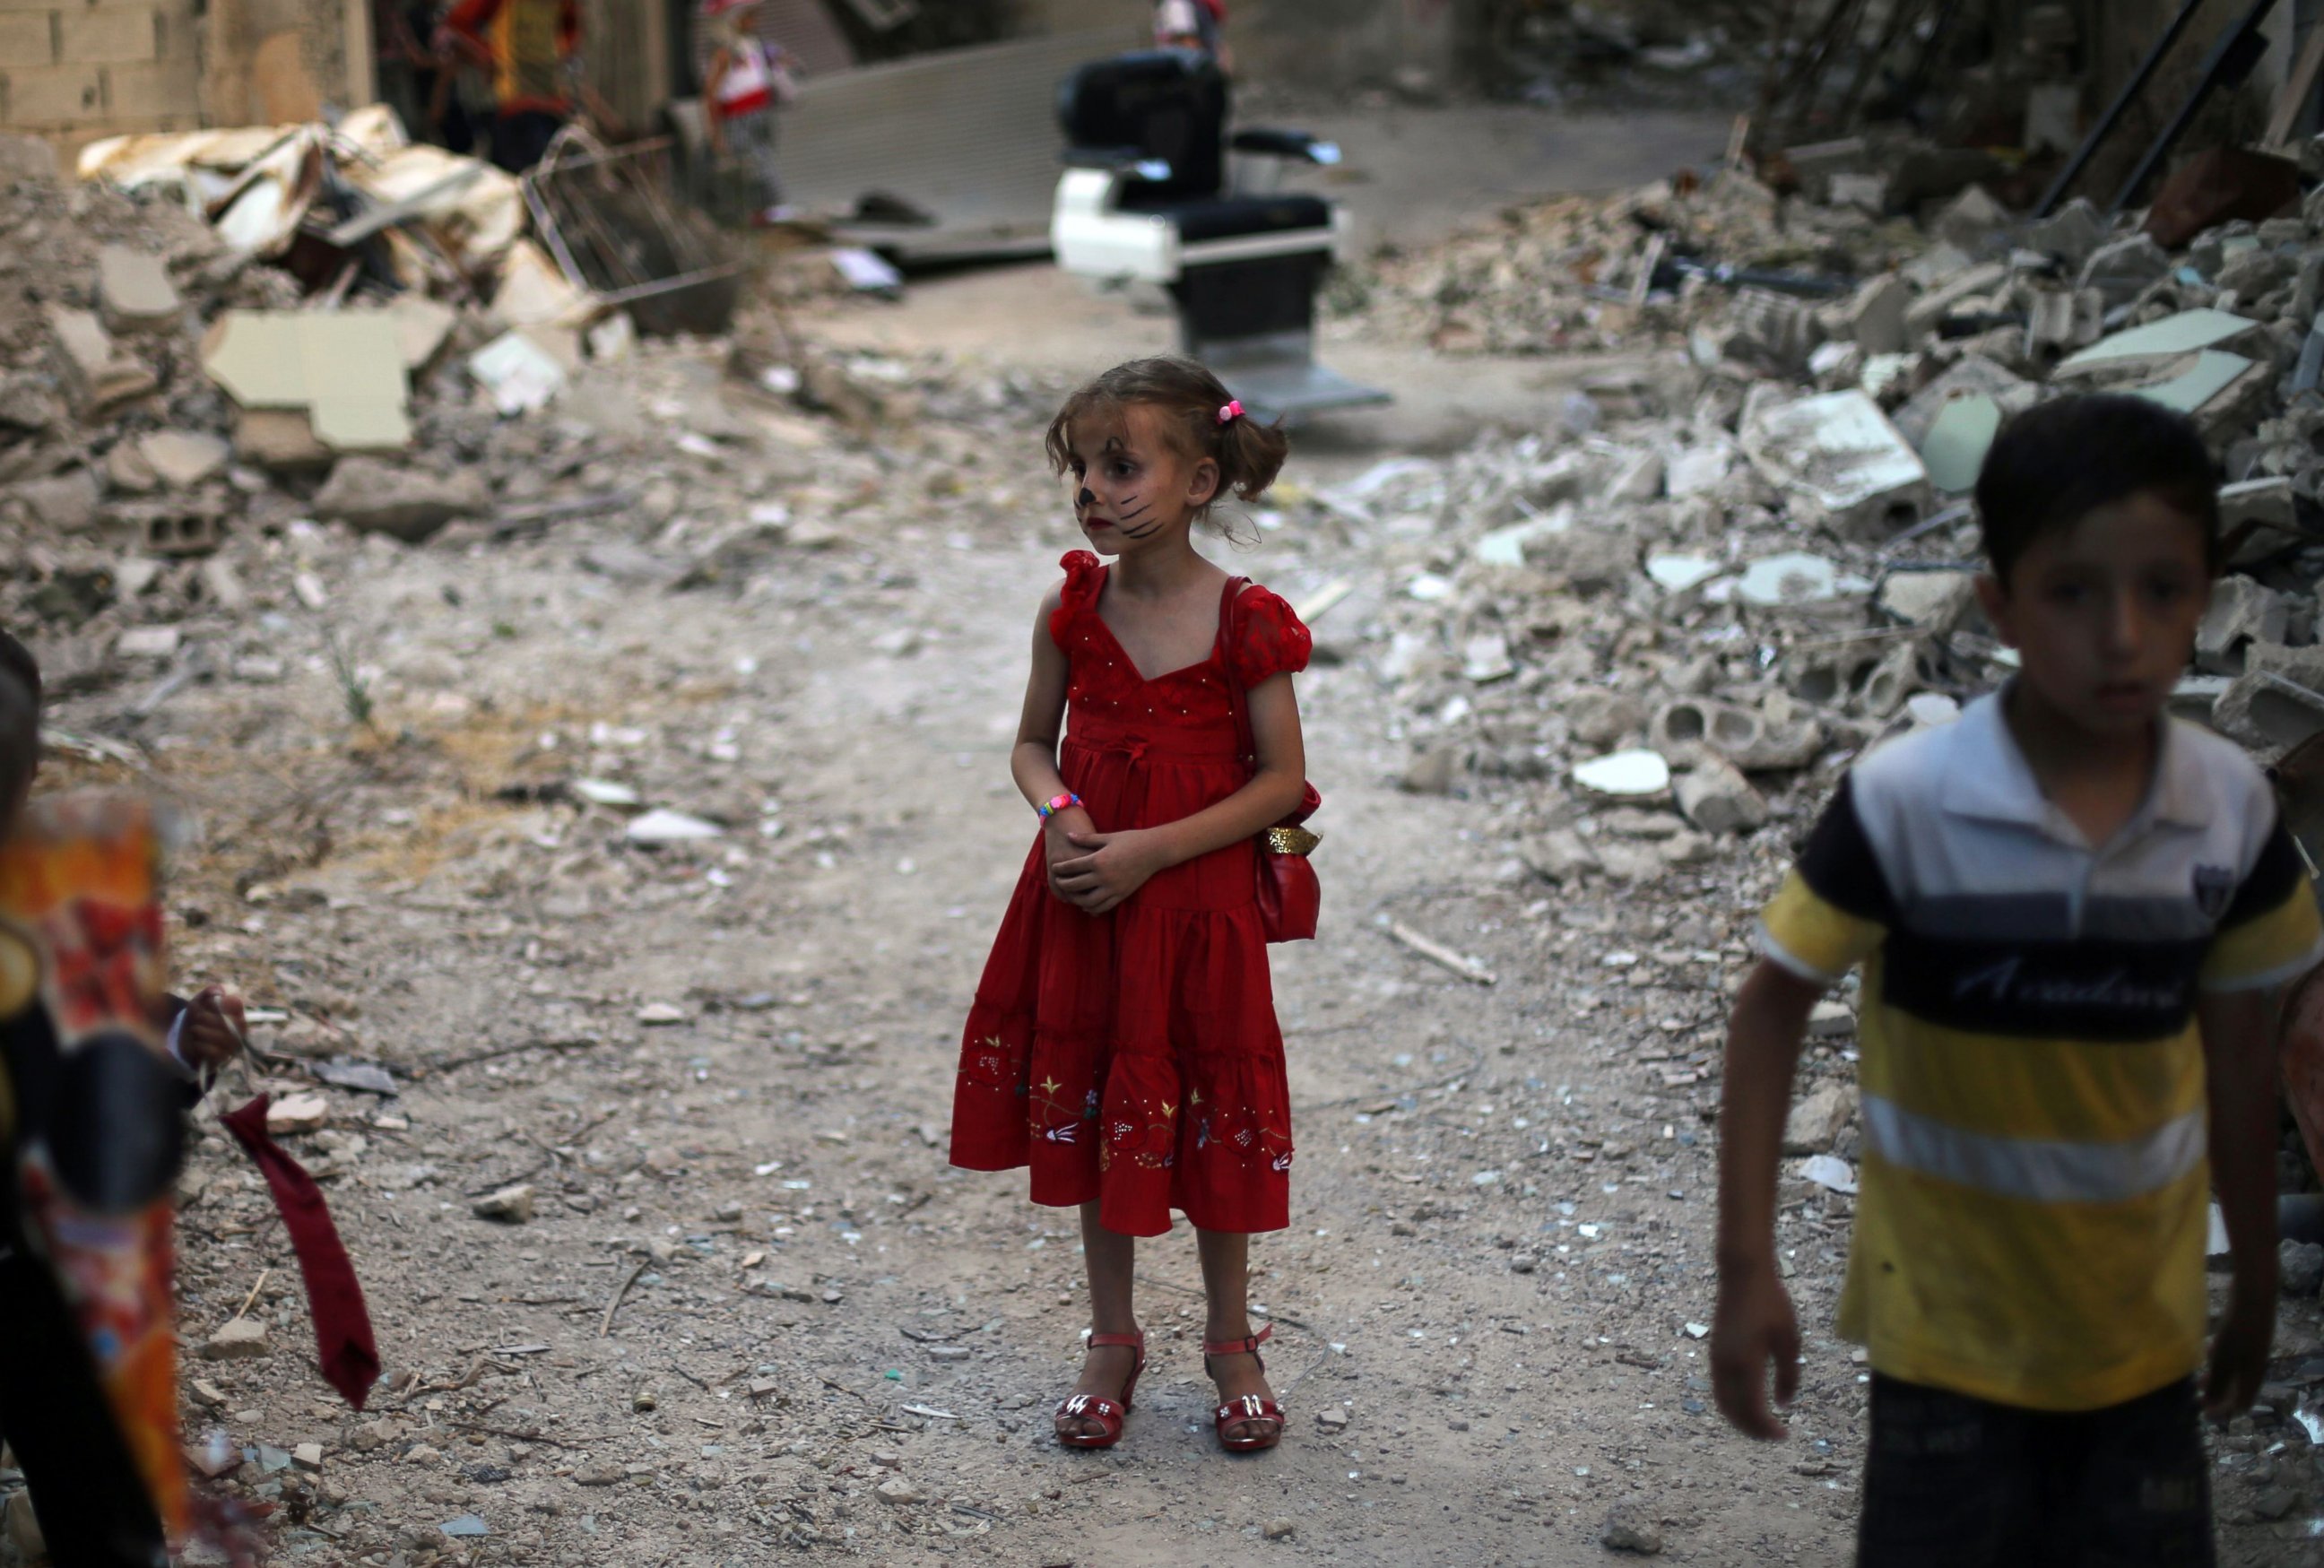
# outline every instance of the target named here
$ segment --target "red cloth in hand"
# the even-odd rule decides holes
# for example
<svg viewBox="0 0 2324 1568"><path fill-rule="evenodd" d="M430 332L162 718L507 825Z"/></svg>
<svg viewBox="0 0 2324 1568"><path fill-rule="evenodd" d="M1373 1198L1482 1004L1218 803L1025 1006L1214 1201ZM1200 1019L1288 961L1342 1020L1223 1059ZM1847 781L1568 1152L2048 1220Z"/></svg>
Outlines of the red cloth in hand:
<svg viewBox="0 0 2324 1568"><path fill-rule="evenodd" d="M363 1292L317 1184L302 1167L274 1142L265 1127L270 1097L262 1093L246 1105L220 1118L263 1174L291 1240L307 1288L323 1377L359 1412L364 1408L368 1391L380 1377L381 1366Z"/></svg>

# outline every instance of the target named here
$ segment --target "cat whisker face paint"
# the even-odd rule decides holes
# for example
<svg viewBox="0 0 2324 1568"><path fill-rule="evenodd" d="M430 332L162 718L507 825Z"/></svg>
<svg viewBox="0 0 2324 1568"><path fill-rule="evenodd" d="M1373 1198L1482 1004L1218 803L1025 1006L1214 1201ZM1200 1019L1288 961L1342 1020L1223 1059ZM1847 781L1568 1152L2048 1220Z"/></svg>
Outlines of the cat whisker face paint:
<svg viewBox="0 0 2324 1568"><path fill-rule="evenodd" d="M1153 429L1146 410L1127 410L1120 423L1086 425L1072 432L1065 465L1075 521L1088 540L1102 553L1115 553L1130 545L1163 536L1185 521L1182 510L1169 504L1184 476L1176 453Z"/></svg>

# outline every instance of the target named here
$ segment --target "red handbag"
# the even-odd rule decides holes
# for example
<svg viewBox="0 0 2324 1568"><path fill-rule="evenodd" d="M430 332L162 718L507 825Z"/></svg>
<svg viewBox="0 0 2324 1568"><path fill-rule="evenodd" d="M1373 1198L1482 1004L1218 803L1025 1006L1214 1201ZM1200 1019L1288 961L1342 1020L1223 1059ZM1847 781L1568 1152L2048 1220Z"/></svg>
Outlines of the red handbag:
<svg viewBox="0 0 2324 1568"><path fill-rule="evenodd" d="M1321 836L1303 826L1322 805L1322 797L1312 782L1305 782L1302 800L1294 811L1257 836L1257 899L1266 941L1275 943L1314 938L1320 910L1320 881L1309 858ZM1226 685L1241 759L1255 772L1259 761L1243 687L1233 662L1235 607L1250 579L1238 576L1228 583L1223 593L1215 656Z"/></svg>

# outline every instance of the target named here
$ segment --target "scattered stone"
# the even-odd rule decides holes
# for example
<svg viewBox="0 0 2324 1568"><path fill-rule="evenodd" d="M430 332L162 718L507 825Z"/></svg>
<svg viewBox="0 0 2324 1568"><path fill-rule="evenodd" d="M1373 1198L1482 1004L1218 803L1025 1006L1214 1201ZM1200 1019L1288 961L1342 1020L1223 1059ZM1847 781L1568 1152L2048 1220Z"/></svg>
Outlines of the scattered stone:
<svg viewBox="0 0 2324 1568"><path fill-rule="evenodd" d="M173 489L191 489L222 472L232 455L228 443L207 433L175 430L149 432L137 442L136 450L160 484Z"/></svg>
<svg viewBox="0 0 2324 1568"><path fill-rule="evenodd" d="M472 1205L472 1212L476 1217L518 1224L528 1222L533 1218L535 1207L535 1189L528 1184L517 1184L500 1189L475 1200Z"/></svg>
<svg viewBox="0 0 2324 1568"><path fill-rule="evenodd" d="M341 457L313 503L317 517L346 522L360 531L383 533L409 543L423 540L456 517L477 515L489 508L490 500L483 477L470 468L443 476L368 456Z"/></svg>
<svg viewBox="0 0 2324 1568"><path fill-rule="evenodd" d="M2288 623L2289 611L2283 597L2245 575L2225 576L2214 584L2211 603L2196 632L2196 652L2198 667L2215 673L2235 675L2244 669L2246 647L2254 642L2282 644Z"/></svg>
<svg viewBox="0 0 2324 1568"><path fill-rule="evenodd" d="M319 1443L309 1442L297 1444L292 1451L292 1462L299 1469L311 1472L320 1472L324 1462L324 1450Z"/></svg>
<svg viewBox="0 0 2324 1568"><path fill-rule="evenodd" d="M646 844L663 844L707 840L722 836L724 830L714 823L668 808L657 808L632 820L624 828L624 836L632 843Z"/></svg>
<svg viewBox="0 0 2324 1568"><path fill-rule="evenodd" d="M214 1332L205 1342L202 1352L205 1359L214 1360L260 1359L271 1353L267 1326L263 1321L249 1318L236 1318Z"/></svg>
<svg viewBox="0 0 2324 1568"><path fill-rule="evenodd" d="M2280 1291L2285 1297L2304 1299L2314 1298L2324 1287L2324 1245L2285 1239L2278 1244Z"/></svg>
<svg viewBox="0 0 2324 1568"><path fill-rule="evenodd" d="M9 493L30 512L35 522L51 534L83 534L90 531L97 520L101 496L95 475L87 468L76 467L51 477L20 482Z"/></svg>
<svg viewBox="0 0 2324 1568"><path fill-rule="evenodd" d="M621 1465L606 1462L590 1462L576 1467L572 1479L576 1485L594 1488L615 1486L624 1480L626 1472Z"/></svg>
<svg viewBox="0 0 2324 1568"><path fill-rule="evenodd" d="M1290 1518L1278 1517L1267 1521L1262 1528L1263 1537L1268 1540L1287 1539L1294 1536L1296 1528L1296 1521Z"/></svg>
<svg viewBox="0 0 2324 1568"><path fill-rule="evenodd" d="M1660 754L1649 750L1634 750L1608 754L1574 768L1573 779L1586 789L1606 796L1630 798L1657 795L1669 788L1671 781L1670 765Z"/></svg>
<svg viewBox="0 0 2324 1568"><path fill-rule="evenodd" d="M1659 1554L1665 1549L1662 1531L1651 1519L1626 1504L1611 1510L1600 1534L1600 1544L1609 1550L1645 1555Z"/></svg>
<svg viewBox="0 0 2324 1568"><path fill-rule="evenodd" d="M279 1135L315 1131L327 1123L330 1114L329 1102L322 1094L303 1093L290 1095L270 1103L266 1116L267 1131Z"/></svg>
<svg viewBox="0 0 2324 1568"><path fill-rule="evenodd" d="M114 333L124 335L165 332L177 328L184 319L184 306L161 257L117 244L102 245L97 256L97 293L104 325Z"/></svg>
<svg viewBox="0 0 2324 1568"><path fill-rule="evenodd" d="M152 371L128 351L119 348L93 313L51 305L47 310L51 367L67 390L78 415L87 422L108 418L124 405L155 391L159 383Z"/></svg>
<svg viewBox="0 0 2324 1568"><path fill-rule="evenodd" d="M893 1506L905 1506L918 1504L927 1500L927 1494L908 1479L898 1474L881 1481L873 1490L880 1501Z"/></svg>
<svg viewBox="0 0 2324 1568"><path fill-rule="evenodd" d="M1674 796L1680 811L1700 830L1715 837L1756 829L1769 821L1769 808L1765 798L1732 764L1719 757L1706 757L1676 782Z"/></svg>
<svg viewBox="0 0 2324 1568"><path fill-rule="evenodd" d="M1829 1083L1818 1086L1792 1105L1783 1136L1783 1154L1800 1156L1830 1153L1858 1111L1858 1092L1852 1084Z"/></svg>

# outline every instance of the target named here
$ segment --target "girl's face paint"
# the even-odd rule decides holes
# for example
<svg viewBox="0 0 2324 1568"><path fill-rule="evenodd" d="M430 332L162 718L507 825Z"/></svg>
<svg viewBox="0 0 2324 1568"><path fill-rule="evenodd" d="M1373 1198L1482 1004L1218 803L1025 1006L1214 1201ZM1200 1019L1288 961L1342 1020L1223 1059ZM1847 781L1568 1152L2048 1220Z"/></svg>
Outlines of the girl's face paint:
<svg viewBox="0 0 2324 1568"><path fill-rule="evenodd" d="M1161 438L1151 410L1133 406L1119 424L1074 431L1069 466L1076 521L1094 549L1110 555L1189 525L1193 508L1184 501L1189 477L1186 462Z"/></svg>

